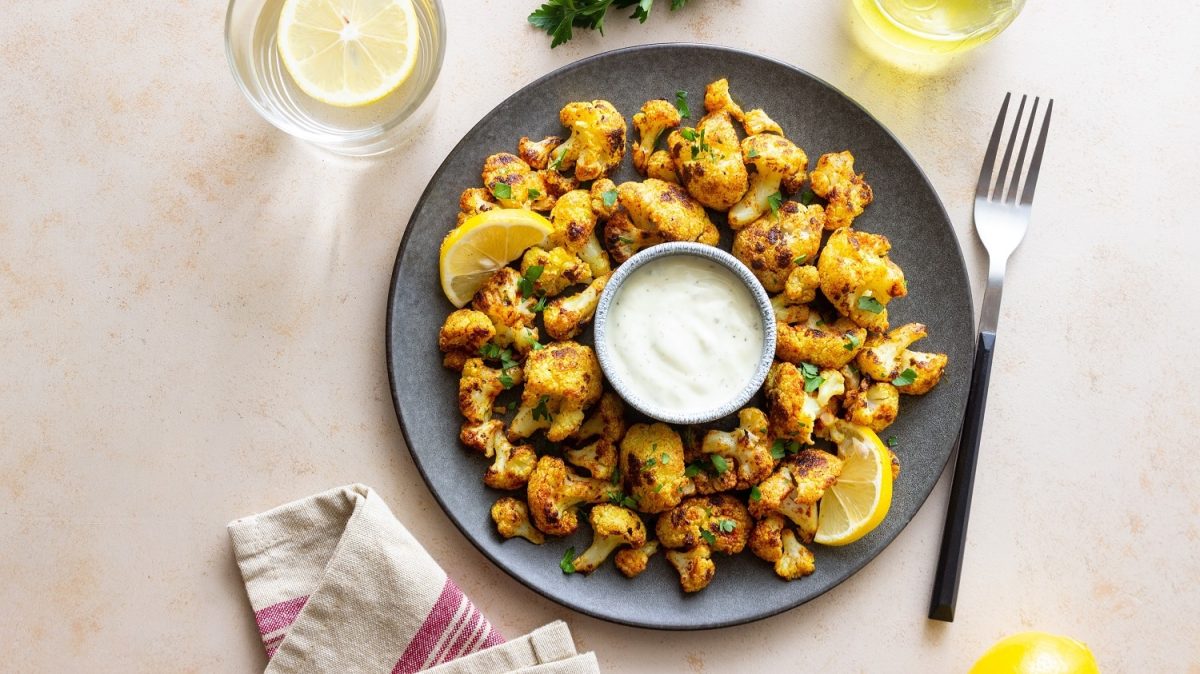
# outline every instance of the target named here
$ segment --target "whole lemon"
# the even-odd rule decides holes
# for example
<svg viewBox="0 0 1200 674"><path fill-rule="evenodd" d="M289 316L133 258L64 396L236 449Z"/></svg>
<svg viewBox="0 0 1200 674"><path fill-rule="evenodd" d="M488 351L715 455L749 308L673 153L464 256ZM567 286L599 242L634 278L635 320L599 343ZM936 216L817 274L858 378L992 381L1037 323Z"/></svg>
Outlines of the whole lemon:
<svg viewBox="0 0 1200 674"><path fill-rule="evenodd" d="M1026 632L1007 637L994 644L970 669L969 674L1100 674L1095 658L1085 644L1070 638L1041 632Z"/></svg>

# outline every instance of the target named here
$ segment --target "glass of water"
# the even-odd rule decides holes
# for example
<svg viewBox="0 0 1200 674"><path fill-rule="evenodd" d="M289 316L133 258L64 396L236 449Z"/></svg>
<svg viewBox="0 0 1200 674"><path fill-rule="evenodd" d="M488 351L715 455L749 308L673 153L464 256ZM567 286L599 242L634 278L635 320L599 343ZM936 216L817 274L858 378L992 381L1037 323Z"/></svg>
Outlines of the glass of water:
<svg viewBox="0 0 1200 674"><path fill-rule="evenodd" d="M282 61L277 41L281 11L286 0L230 0L225 25L225 39L227 56L236 81L251 104L268 122L287 133L339 154L355 156L376 155L395 148L409 138L430 116L436 104L434 85L443 63L445 50L445 19L439 0L410 0L416 21L416 54L411 73L399 86L379 99L364 105L345 107L323 102L305 93L298 85Z"/></svg>

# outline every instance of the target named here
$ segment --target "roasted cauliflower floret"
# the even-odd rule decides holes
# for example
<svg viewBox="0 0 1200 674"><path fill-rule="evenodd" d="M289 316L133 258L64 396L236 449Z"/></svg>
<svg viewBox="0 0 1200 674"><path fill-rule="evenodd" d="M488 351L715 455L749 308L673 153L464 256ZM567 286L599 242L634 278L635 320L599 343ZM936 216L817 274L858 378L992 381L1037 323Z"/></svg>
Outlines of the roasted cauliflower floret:
<svg viewBox="0 0 1200 674"><path fill-rule="evenodd" d="M618 451L614 441L601 437L583 446L564 450L563 457L569 463L588 472L592 477L600 479L611 479L618 462Z"/></svg>
<svg viewBox="0 0 1200 674"><path fill-rule="evenodd" d="M822 370L811 364L803 364L799 367L789 362L776 362L769 371L766 381L766 396L769 408L770 430L771 437L811 444L813 431L822 415L832 413L830 407L834 397L844 393L844 378L838 371L828 369Z"/></svg>
<svg viewBox="0 0 1200 674"><path fill-rule="evenodd" d="M623 209L613 214L605 223L604 232L604 246L618 265L623 263L638 252L644 249L666 241L660 233L641 229L634 224L627 211Z"/></svg>
<svg viewBox="0 0 1200 674"><path fill-rule="evenodd" d="M480 213L492 210L500 207L493 199L491 192L482 188L467 188L460 196L460 211L457 217L457 224L460 225L469 218Z"/></svg>
<svg viewBox="0 0 1200 674"><path fill-rule="evenodd" d="M624 436L626 431L626 424L624 414L625 410L623 401L617 394L611 391L606 391L601 397L599 402L592 408L592 412L573 437L577 439L584 440L594 437L600 437L615 443L619 442Z"/></svg>
<svg viewBox="0 0 1200 674"><path fill-rule="evenodd" d="M742 123L746 133L750 136L766 133L774 133L782 136L783 132L781 128L775 121L770 118L764 110L760 109L754 109L746 111Z"/></svg>
<svg viewBox="0 0 1200 674"><path fill-rule="evenodd" d="M488 422L492 434L484 454L494 458L493 464L486 470L483 481L488 487L505 490L514 490L525 486L537 461L537 456L532 446L523 444L515 446L510 443L504 431L503 423L498 420Z"/></svg>
<svg viewBox="0 0 1200 674"><path fill-rule="evenodd" d="M515 346L519 352L524 353L531 349L538 340L538 330L531 326L535 316L533 309L537 298L523 296L520 290L521 274L510 267L502 267L492 274L474 296L472 303L474 309L486 315L493 324L495 331L494 343L502 347Z"/></svg>
<svg viewBox="0 0 1200 674"><path fill-rule="evenodd" d="M633 165L640 174L645 175L649 158L654 152L658 140L665 131L679 127L682 119L674 104L662 99L648 100L633 117L631 122L638 133L638 141L633 145L632 152Z"/></svg>
<svg viewBox="0 0 1200 674"><path fill-rule="evenodd" d="M711 581L715 574L715 565L711 558L711 551L708 546L702 544L685 551L677 550L668 550L664 556L680 575L681 586L684 592L692 593L704 589Z"/></svg>
<svg viewBox="0 0 1200 674"><path fill-rule="evenodd" d="M896 420L899 412L899 392L895 386L887 382L876 382L868 385L864 380L862 388L848 388L844 402L844 408L847 419L855 424L868 427L877 432L882 431Z"/></svg>
<svg viewBox="0 0 1200 674"><path fill-rule="evenodd" d="M574 169L574 177L581 182L608 176L619 166L625 150L627 127L625 120L612 104L602 99L589 102L570 102L560 112L560 122L571 131L570 137L554 151L551 166L562 169Z"/></svg>
<svg viewBox="0 0 1200 674"><path fill-rule="evenodd" d="M505 370L488 367L481 358L475 357L465 361L460 379L458 392L459 408L463 416L470 422L476 423L491 420L495 401L501 392L521 382L522 378L521 369L515 366Z"/></svg>
<svg viewBox="0 0 1200 674"><path fill-rule="evenodd" d="M784 297L789 304L805 304L814 300L820 287L819 273L815 265L809 264L803 264L793 268L789 273L784 288ZM808 261L812 256L804 258Z"/></svg>
<svg viewBox="0 0 1200 674"><path fill-rule="evenodd" d="M527 163L515 155L508 153L499 153L489 156L485 161L481 176L484 185L498 204L505 208L524 208L545 212L551 209L557 196L547 184L542 174L533 170Z"/></svg>
<svg viewBox="0 0 1200 674"><path fill-rule="evenodd" d="M823 154L819 159L810 177L813 192L827 201L825 227L830 230L850 226L855 218L872 202L873 197L872 188L865 182L863 174L854 174L854 157L848 150L843 152Z"/></svg>
<svg viewBox="0 0 1200 674"><path fill-rule="evenodd" d="M669 135L667 142L671 158L681 183L694 198L705 206L721 211L728 210L745 194L748 187L748 174L742 158L739 142L728 111L722 110L705 116L694 128L678 128Z"/></svg>
<svg viewBox="0 0 1200 674"><path fill-rule="evenodd" d="M518 142L518 156L532 168L539 170L546 169L551 162L553 150L563 142L559 136L548 136L539 141L534 142L528 137L521 137Z"/></svg>
<svg viewBox="0 0 1200 674"><path fill-rule="evenodd" d="M799 190L806 176L808 161L806 153L783 136L771 134L762 134L746 137L741 144L742 159L750 173L748 190L728 212L728 222L735 231L754 221L764 214L771 211L769 199L783 191L791 193Z"/></svg>
<svg viewBox="0 0 1200 674"><path fill-rule="evenodd" d="M490 513L500 535L507 539L520 537L539 545L545 542L544 534L535 528L530 520L528 507L525 502L511 497L502 497L493 504Z"/></svg>
<svg viewBox="0 0 1200 674"><path fill-rule="evenodd" d="M591 268L575 254L563 247L557 247L547 250L534 246L526 250L521 260L521 272L524 277L531 278L530 269L539 266L541 270L537 275L533 283L536 290L541 294L552 297L560 294L570 286L582 283L590 283L592 279Z"/></svg>
<svg viewBox="0 0 1200 674"><path fill-rule="evenodd" d="M703 206L678 185L650 178L640 182L626 182L619 186L618 191L620 204L627 210L635 226L645 231L656 232L666 241L698 241L713 227Z"/></svg>
<svg viewBox="0 0 1200 674"><path fill-rule="evenodd" d="M885 332L889 326L886 305L893 299L908 294L902 270L888 258L890 243L885 236L843 228L832 233L820 255L818 266L822 291L842 315L847 316L857 324L874 332Z"/></svg>
<svg viewBox="0 0 1200 674"><path fill-rule="evenodd" d="M842 316L831 322L825 321L820 314L814 311L795 308L791 311L791 318L798 318L803 312L808 314L803 320L791 324L780 321L776 322L777 334L776 358L796 364L811 363L825 369L838 369L852 361L867 339L867 331Z"/></svg>
<svg viewBox="0 0 1200 674"><path fill-rule="evenodd" d="M658 551L659 545L658 540L649 540L641 546L636 548L627 548L619 550L614 557L614 562L620 572L628 578L632 578L644 572L648 564L649 558Z"/></svg>
<svg viewBox="0 0 1200 674"><path fill-rule="evenodd" d="M551 211L549 218L554 229L549 238L549 243L553 246L562 247L576 255L589 266L592 279L611 273L611 265L596 233L597 213L593 206L593 195L587 191L575 189L567 192L559 197ZM612 182L606 180L598 182Z"/></svg>
<svg viewBox="0 0 1200 674"><path fill-rule="evenodd" d="M646 543L647 534L644 524L638 514L626 508L609 504L602 504L594 507L589 515L589 520L593 528L594 536L592 544L573 561L575 571L588 574L597 569L613 551L622 546L638 549Z"/></svg>
<svg viewBox="0 0 1200 674"><path fill-rule="evenodd" d="M612 216L619 209L617 186L610 178L602 178L593 182L589 191L591 208L596 216L601 220L605 220Z"/></svg>
<svg viewBox="0 0 1200 674"><path fill-rule="evenodd" d="M748 407L739 411L739 427L731 432L711 430L703 437L702 450L705 454L721 456L733 465L733 471L737 476L736 489L747 489L765 479L774 468L774 460L771 454L771 443L768 434L768 420L766 414L754 407Z"/></svg>
<svg viewBox="0 0 1200 674"><path fill-rule="evenodd" d="M708 545L711 550L732 555L741 552L749 540L752 523L749 512L739 499L727 494L688 498L661 516L656 523L656 536L663 546L674 549L687 549L702 545Z"/></svg>
<svg viewBox="0 0 1200 674"><path fill-rule="evenodd" d="M443 365L451 369L461 370L467 360L478 354L480 349L494 337L496 332L491 320L482 312L470 309L460 309L451 313L446 319L439 331L438 346L444 354Z"/></svg>
<svg viewBox="0 0 1200 674"><path fill-rule="evenodd" d="M706 87L704 99L705 112L711 114L723 111L727 113L734 119L740 122L744 120L744 113L742 108L733 100L729 91L729 84L727 78L722 78L709 83Z"/></svg>
<svg viewBox="0 0 1200 674"><path fill-rule="evenodd" d="M782 533L786 528L787 522L783 517L775 513L770 513L755 523L748 541L748 546L754 555L765 561L776 562L782 555Z"/></svg>
<svg viewBox="0 0 1200 674"><path fill-rule="evenodd" d="M636 502L639 511L646 513L658 513L666 511L679 504L686 482L683 449L680 437L670 426L662 423L649 424L635 424L627 430L620 444L620 471L627 492Z"/></svg>
<svg viewBox="0 0 1200 674"><path fill-rule="evenodd" d="M794 201L786 201L779 207L778 216L769 212L738 231L734 238L732 253L752 271L769 293L777 293L785 290L789 276L798 266L814 263L821 243L824 215L819 206L806 207Z"/></svg>
<svg viewBox="0 0 1200 674"><path fill-rule="evenodd" d="M592 320L599 302L600 296L610 277L606 275L592 281L588 287L573 295L557 298L548 303L543 312L543 318L546 329L551 338L558 340L568 340L579 334L584 326Z"/></svg>
<svg viewBox="0 0 1200 674"><path fill-rule="evenodd" d="M787 527L783 518L777 515L770 515L757 523L751 538L750 547L757 556L766 561L773 562L776 574L787 580L792 580L812 573L815 569L815 558L799 541L805 540L803 532L799 538Z"/></svg>
<svg viewBox="0 0 1200 674"><path fill-rule="evenodd" d="M668 150L658 150L651 154L647 161L647 165L645 174L648 178L652 178L676 184L680 182L674 162Z"/></svg>
<svg viewBox="0 0 1200 674"><path fill-rule="evenodd" d="M813 554L799 541L791 530L784 530L781 536L782 548L780 558L775 561L774 570L777 575L786 580L794 580L812 574L815 570L815 559Z"/></svg>
<svg viewBox="0 0 1200 674"><path fill-rule="evenodd" d="M578 506L586 503L597 504L606 502L609 485L608 481L582 477L572 473L561 459L551 456L543 456L538 461L529 479L527 487L527 500L534 524L543 533L556 536L565 536L575 532L578 527Z"/></svg>
<svg viewBox="0 0 1200 674"><path fill-rule="evenodd" d="M821 450L806 449L784 459L774 473L758 485L760 498L749 502L749 513L759 519L773 513L782 515L799 525L805 525L808 518L815 518L816 510L803 507L816 505L827 488L835 483L842 470L842 461L837 457Z"/></svg>
<svg viewBox="0 0 1200 674"><path fill-rule="evenodd" d="M524 387L520 406L511 424L510 433L515 438L529 437L538 429L547 428L546 437L553 442L560 442L577 431L584 421L585 410L600 398L602 377L596 356L590 347L571 341L553 343L529 353L524 364Z"/></svg>
<svg viewBox="0 0 1200 674"><path fill-rule="evenodd" d="M939 382L948 361L946 354L917 352L908 349L909 345L927 336L926 326L917 322L900 326L884 335L873 335L867 340L865 348L858 354L857 363L862 372L878 381L895 383L898 377L902 383L911 379L911 383L895 385L899 392L912 395L920 395L928 392Z"/></svg>

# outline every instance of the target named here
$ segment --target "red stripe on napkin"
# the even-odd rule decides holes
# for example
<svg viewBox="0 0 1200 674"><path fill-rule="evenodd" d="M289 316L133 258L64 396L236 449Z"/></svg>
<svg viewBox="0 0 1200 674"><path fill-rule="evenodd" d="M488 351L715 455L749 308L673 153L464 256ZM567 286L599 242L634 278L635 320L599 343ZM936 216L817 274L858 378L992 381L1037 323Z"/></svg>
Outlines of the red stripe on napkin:
<svg viewBox="0 0 1200 674"><path fill-rule="evenodd" d="M255 612L255 619L261 634L265 635L288 626L293 622L309 598L308 596L301 596L272 605Z"/></svg>
<svg viewBox="0 0 1200 674"><path fill-rule="evenodd" d="M438 599L393 669L391 674L411 674L440 663L477 651L486 646L504 643L503 639L462 593L452 580L447 578ZM480 642L479 635L486 632L487 638Z"/></svg>

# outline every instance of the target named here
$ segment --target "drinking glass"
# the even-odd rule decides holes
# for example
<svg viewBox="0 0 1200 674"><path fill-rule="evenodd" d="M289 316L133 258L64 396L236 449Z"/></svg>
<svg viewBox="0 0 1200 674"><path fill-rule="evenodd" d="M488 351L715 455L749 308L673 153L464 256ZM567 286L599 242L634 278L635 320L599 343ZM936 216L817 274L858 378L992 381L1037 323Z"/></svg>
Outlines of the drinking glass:
<svg viewBox="0 0 1200 674"><path fill-rule="evenodd" d="M1024 7L1025 0L852 0L861 24L858 31L861 41L878 53L898 52L901 60L935 59L970 50L990 40L1008 27Z"/></svg>

